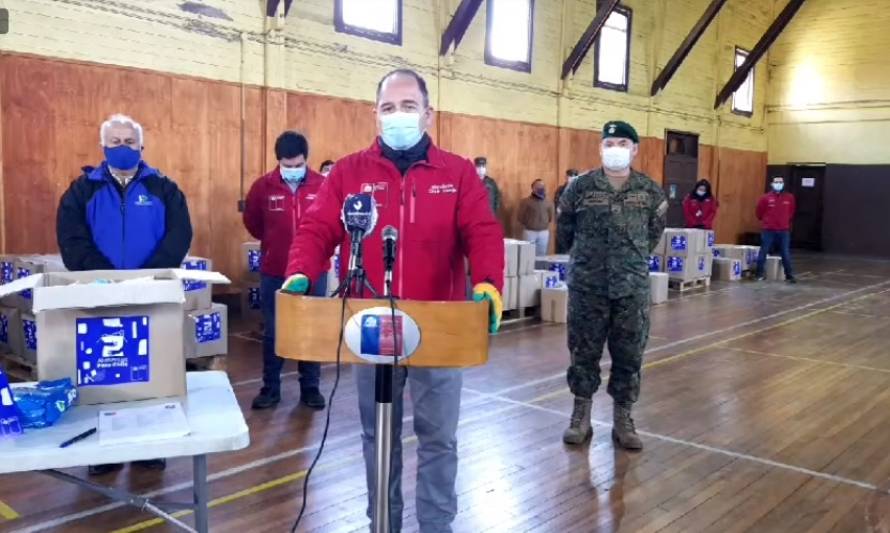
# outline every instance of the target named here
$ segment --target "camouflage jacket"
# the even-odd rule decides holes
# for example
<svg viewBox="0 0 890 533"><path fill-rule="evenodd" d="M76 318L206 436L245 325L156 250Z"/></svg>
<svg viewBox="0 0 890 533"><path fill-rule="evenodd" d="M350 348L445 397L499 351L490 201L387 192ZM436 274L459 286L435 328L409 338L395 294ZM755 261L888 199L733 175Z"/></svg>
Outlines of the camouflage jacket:
<svg viewBox="0 0 890 533"><path fill-rule="evenodd" d="M560 214L558 220L558 237L570 251L569 284L571 288L614 299L649 292L648 256L657 245L665 228L667 205L666 197L660 186L644 174L634 171L621 189L617 191L612 187L602 169L597 169L579 177L567 187L560 199Z"/></svg>

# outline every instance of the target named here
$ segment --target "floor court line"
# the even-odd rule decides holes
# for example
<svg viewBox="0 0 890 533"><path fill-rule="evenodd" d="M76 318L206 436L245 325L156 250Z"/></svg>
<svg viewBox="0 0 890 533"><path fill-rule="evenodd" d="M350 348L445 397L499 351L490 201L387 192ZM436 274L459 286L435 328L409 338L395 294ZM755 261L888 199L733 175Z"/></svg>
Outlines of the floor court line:
<svg viewBox="0 0 890 533"><path fill-rule="evenodd" d="M799 306L740 324L670 343L672 345L679 345L699 339L721 334L726 332L798 311L860 292L889 284L890 282L882 282ZM119 508L124 505L112 503L89 510L79 512L15 531L14 533L32 533ZM310 451L315 447L305 447L222 471L208 476L208 483L220 479ZM564 376L565 371L551 376L514 386L492 393L466 390L479 393L481 399L499 396L502 400L504 394L545 383ZM749 336L778 327L785 323L781 323L757 330L734 338L717 341L711 345L647 364L644 368L694 354L720 344ZM192 487L192 482L186 482L157 490L143 495L151 498ZM810 313L786 322L798 321L848 303L890 291L889 289L864 295L853 300L844 302L828 308ZM349 438L358 438L360 432L335 439L328 444L340 442ZM647 350L646 354L671 347L668 345ZM545 399L564 391L555 391L541 396ZM542 401L536 398L531 401ZM406 421L412 418L407 416Z"/></svg>
<svg viewBox="0 0 890 533"><path fill-rule="evenodd" d="M816 364L834 366L838 366L846 368L862 370L873 372L886 373L890 373L890 369L845 363L833 361L816 359L812 358L779 354L734 347L727 347L728 350L747 354L787 359Z"/></svg>
<svg viewBox="0 0 890 533"><path fill-rule="evenodd" d="M7 521L14 520L20 517L19 513L17 513L14 509L4 502L5 501L0 500L0 518L1 518Z"/></svg>

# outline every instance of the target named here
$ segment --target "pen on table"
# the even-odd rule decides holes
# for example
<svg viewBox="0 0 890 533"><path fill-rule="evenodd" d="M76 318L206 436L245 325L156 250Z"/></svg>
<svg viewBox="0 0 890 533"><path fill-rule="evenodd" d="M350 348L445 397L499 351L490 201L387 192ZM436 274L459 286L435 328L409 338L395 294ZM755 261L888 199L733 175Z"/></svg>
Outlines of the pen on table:
<svg viewBox="0 0 890 533"><path fill-rule="evenodd" d="M88 438L88 437L97 432L97 428L92 428L64 442L60 446L60 448L65 448L84 439Z"/></svg>

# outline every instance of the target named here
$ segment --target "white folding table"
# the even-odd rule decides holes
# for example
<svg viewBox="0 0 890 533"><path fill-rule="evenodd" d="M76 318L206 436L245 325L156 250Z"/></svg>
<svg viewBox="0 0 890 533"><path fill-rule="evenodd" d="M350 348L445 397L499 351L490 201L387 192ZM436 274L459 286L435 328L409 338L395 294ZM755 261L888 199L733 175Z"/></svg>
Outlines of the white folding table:
<svg viewBox="0 0 890 533"><path fill-rule="evenodd" d="M0 439L0 474L36 471L99 493L108 497L150 512L186 530L207 533L208 527L207 454L245 449L249 444L249 431L228 378L224 372L209 371L187 373L187 398L180 398L189 422L191 433L186 437L135 444L100 446L98 433L63 449L58 447L61 443L98 425L98 414L100 410L149 405L170 402L171 398L157 400L88 406L76 406L64 415L55 425L48 428L27 430L24 435L9 439ZM151 501L144 497L65 473L58 470L95 464L118 463L173 457L193 457L194 500L189 503ZM195 529L173 517L172 512L192 509L195 513Z"/></svg>

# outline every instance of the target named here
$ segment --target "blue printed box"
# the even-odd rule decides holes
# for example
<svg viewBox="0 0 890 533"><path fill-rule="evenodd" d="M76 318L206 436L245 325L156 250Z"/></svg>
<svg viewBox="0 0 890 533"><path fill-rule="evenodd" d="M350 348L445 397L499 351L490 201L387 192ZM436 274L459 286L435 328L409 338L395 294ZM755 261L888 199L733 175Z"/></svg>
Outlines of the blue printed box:
<svg viewBox="0 0 890 533"><path fill-rule="evenodd" d="M194 311L186 314L183 326L184 343L184 355L186 359L200 357L223 355L227 353L228 344L227 340L228 334L228 314L226 305L214 303L210 309Z"/></svg>
<svg viewBox="0 0 890 533"><path fill-rule="evenodd" d="M183 282L183 289L185 293L185 299L184 310L189 311L203 309L209 309L212 303L212 288L207 282L199 280L193 280L185 279ZM184 270L201 271L212 271L213 267L212 260L203 257L187 256L181 266Z"/></svg>
<svg viewBox="0 0 890 533"><path fill-rule="evenodd" d="M246 242L242 244L241 255L242 268L246 280L259 281L260 277L261 261L262 260L260 243L256 242Z"/></svg>
<svg viewBox="0 0 890 533"><path fill-rule="evenodd" d="M125 316L86 317L76 319L75 349L77 370L77 387L109 386L143 382L149 382L151 373L150 340L150 320L149 316Z"/></svg>
<svg viewBox="0 0 890 533"><path fill-rule="evenodd" d="M663 256L657 255L649 255L649 272L665 272L665 267L664 263L665 259Z"/></svg>

